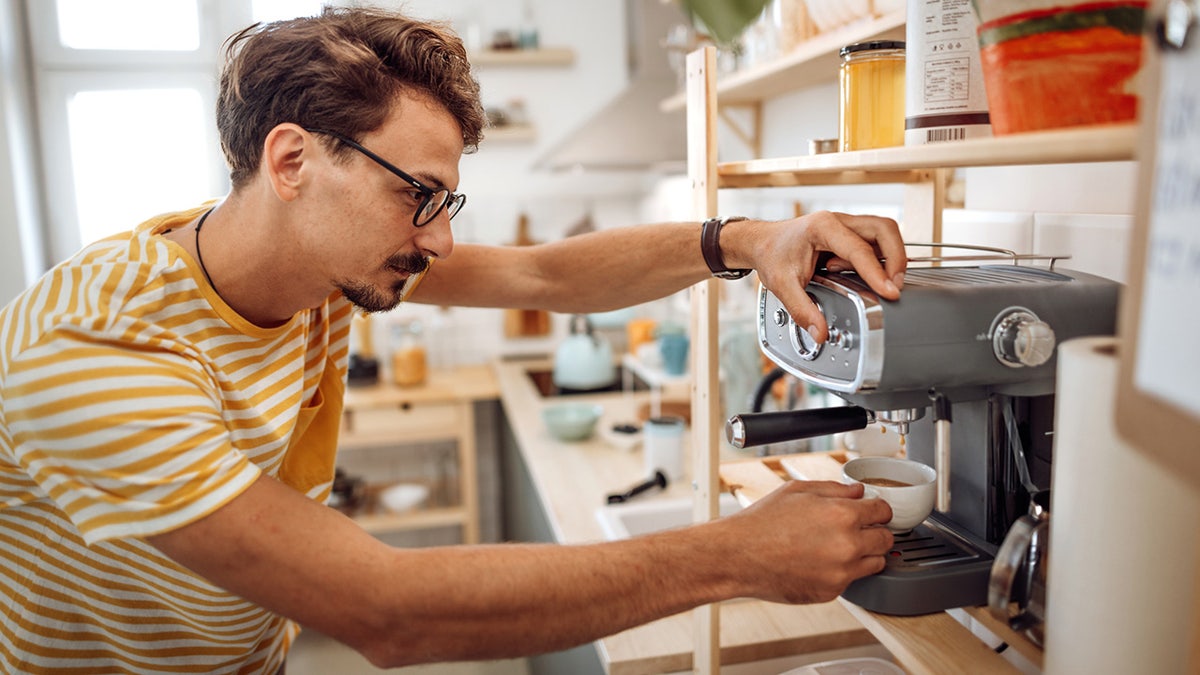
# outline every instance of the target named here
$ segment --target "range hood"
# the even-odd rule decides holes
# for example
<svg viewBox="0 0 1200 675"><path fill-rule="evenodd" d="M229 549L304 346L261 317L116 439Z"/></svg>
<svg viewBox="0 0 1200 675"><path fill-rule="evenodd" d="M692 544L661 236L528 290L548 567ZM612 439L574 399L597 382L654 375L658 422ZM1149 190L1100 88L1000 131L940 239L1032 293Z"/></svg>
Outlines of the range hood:
<svg viewBox="0 0 1200 675"><path fill-rule="evenodd" d="M534 169L555 171L586 170L634 171L664 169L678 170L686 165L686 120L684 111L661 112L660 103L678 91L678 81L668 62L668 55L663 43L671 28L687 22L676 1L669 0L626 0L626 20L628 40L630 77L626 88L592 117L535 161Z"/></svg>

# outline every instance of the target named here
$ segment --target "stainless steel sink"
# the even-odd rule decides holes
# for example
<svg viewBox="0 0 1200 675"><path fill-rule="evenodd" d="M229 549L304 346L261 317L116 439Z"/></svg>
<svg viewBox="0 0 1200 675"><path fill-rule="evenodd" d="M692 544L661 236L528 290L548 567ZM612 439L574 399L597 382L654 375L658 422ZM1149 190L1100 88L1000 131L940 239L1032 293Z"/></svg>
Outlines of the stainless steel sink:
<svg viewBox="0 0 1200 675"><path fill-rule="evenodd" d="M658 531L686 526L692 523L693 500L689 498L675 498L671 499L651 499L604 506L597 509L595 515L607 540L618 540ZM742 508L732 495L722 494L719 501L721 515L726 516L737 512Z"/></svg>

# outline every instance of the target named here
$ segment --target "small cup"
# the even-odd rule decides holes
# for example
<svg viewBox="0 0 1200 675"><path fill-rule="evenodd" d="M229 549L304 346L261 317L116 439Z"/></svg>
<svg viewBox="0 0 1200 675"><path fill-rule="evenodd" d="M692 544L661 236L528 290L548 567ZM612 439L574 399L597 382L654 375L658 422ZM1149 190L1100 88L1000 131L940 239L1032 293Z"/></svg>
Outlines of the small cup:
<svg viewBox="0 0 1200 675"><path fill-rule="evenodd" d="M687 370L689 346L689 337L685 334L672 334L661 335L658 340L664 368L667 374L675 376L684 374Z"/></svg>
<svg viewBox="0 0 1200 675"><path fill-rule="evenodd" d="M653 476L656 471L662 471L669 479L676 480L683 478L684 470L683 436L686 424L684 418L671 416L649 418L644 425L643 451L644 455L644 469L647 476Z"/></svg>
<svg viewBox="0 0 1200 675"><path fill-rule="evenodd" d="M881 498L891 506L894 517L885 525L895 533L907 533L927 518L933 510L936 496L936 470L926 465L912 460L890 457L862 457L847 462L843 467L843 483L864 483L864 497Z"/></svg>

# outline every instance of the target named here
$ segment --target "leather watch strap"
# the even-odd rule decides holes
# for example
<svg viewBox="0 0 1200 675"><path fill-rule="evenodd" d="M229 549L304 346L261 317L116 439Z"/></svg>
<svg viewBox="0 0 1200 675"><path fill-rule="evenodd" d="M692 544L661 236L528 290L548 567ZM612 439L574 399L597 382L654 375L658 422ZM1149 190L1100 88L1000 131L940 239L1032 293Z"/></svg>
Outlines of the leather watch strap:
<svg viewBox="0 0 1200 675"><path fill-rule="evenodd" d="M712 218L703 222L701 233L701 250L705 261L714 277L730 280L744 278L751 270L749 269L730 269L725 265L720 247L720 232L725 225L731 222L746 220L746 217L725 217L723 218Z"/></svg>

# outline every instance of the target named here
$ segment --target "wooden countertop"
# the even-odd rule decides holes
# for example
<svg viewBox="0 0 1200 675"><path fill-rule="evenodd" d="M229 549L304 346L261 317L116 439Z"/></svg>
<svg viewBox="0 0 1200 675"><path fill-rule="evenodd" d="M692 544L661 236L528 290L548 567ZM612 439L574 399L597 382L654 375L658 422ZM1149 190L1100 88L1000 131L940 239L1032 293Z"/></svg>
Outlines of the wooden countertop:
<svg viewBox="0 0 1200 675"><path fill-rule="evenodd" d="M428 371L427 381L420 386L402 387L385 382L367 386L348 386L344 398L344 409L355 410L400 406L407 404L457 402L498 398L499 390L494 369L486 364L445 369L432 369Z"/></svg>
<svg viewBox="0 0 1200 675"><path fill-rule="evenodd" d="M514 361L494 364L502 402L556 541L566 544L603 541L604 534L594 512L609 493L644 480L641 453L610 442L606 430L616 423L636 420L637 408L650 400L649 392L573 395L570 400L600 403L605 408L595 436L585 442L563 443L552 438L540 418L541 408L563 399L544 399L526 374L529 369L549 368L548 362ZM749 600L737 600L722 604L721 619L722 662L727 664L757 661L797 654L874 644L878 641L838 602L800 606L792 606ZM689 671L692 666L694 626L691 612L685 612L599 640L597 647L610 675ZM639 501L693 496L689 480L675 481L660 493L638 496Z"/></svg>

